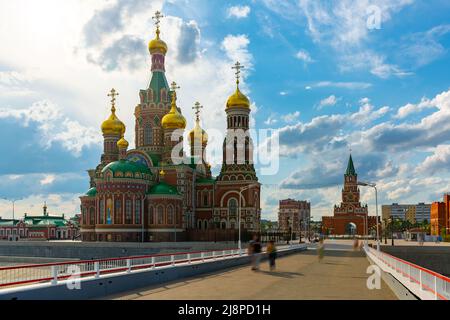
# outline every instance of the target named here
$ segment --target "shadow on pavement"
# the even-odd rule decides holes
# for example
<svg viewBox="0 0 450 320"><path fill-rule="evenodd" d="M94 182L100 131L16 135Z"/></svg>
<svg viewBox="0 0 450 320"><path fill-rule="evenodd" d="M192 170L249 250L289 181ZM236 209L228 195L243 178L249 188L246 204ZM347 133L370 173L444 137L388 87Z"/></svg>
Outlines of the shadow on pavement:
<svg viewBox="0 0 450 320"><path fill-rule="evenodd" d="M304 274L296 272L290 272L272 271L267 271L261 270L256 272L272 276L286 278L292 278L300 276L304 276Z"/></svg>

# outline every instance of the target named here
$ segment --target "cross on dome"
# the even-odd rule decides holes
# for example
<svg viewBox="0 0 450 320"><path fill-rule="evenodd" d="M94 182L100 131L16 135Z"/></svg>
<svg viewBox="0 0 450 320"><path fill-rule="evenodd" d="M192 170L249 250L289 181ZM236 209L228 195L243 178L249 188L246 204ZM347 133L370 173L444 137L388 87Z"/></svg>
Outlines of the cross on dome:
<svg viewBox="0 0 450 320"><path fill-rule="evenodd" d="M243 69L246 67L242 65L241 64L238 60L238 62L236 62L235 66L234 66L231 68L236 70L235 76L236 74L236 82L238 86L240 82L241 69Z"/></svg>
<svg viewBox="0 0 450 320"><path fill-rule="evenodd" d="M198 122L199 120L200 110L204 107L198 102L196 102L194 107L192 109L196 110L195 111L195 114Z"/></svg>
<svg viewBox="0 0 450 320"><path fill-rule="evenodd" d="M155 25L157 28L157 30L159 30L160 22L161 22L161 18L165 17L161 14L161 12L160 11L156 11L154 16L151 18L155 21Z"/></svg>
<svg viewBox="0 0 450 320"><path fill-rule="evenodd" d="M171 86L171 91L173 92L172 97L172 103L175 103L177 99L176 89L180 89L180 85L179 87L175 81L173 83L172 81L170 88Z"/></svg>
<svg viewBox="0 0 450 320"><path fill-rule="evenodd" d="M115 111L115 107L116 97L120 95L113 87L110 92L107 96L112 98L111 100L112 110Z"/></svg>
<svg viewBox="0 0 450 320"><path fill-rule="evenodd" d="M180 85L179 87L176 82L172 82L171 85L171 90L175 92L176 92L177 89L180 89Z"/></svg>

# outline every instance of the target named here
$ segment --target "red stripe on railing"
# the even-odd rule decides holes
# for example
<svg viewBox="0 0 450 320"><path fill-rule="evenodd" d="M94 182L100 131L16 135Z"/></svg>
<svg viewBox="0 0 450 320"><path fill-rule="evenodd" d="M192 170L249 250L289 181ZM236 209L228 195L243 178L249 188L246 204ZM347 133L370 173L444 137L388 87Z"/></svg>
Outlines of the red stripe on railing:
<svg viewBox="0 0 450 320"><path fill-rule="evenodd" d="M237 249L226 249L224 250L213 250L203 251L183 252L179 252L167 254L159 254L140 256L134 256L118 258L114 258L93 260L85 260L73 261L58 263L37 264L1 267L0 266L0 271L7 270L11 270L29 268L45 267L58 266L71 265L92 263L99 262L99 263L103 262L122 261L130 259L130 260L151 258L154 257L177 256L181 255L194 254L208 253L215 252L221 253L224 251L239 250Z"/></svg>
<svg viewBox="0 0 450 320"><path fill-rule="evenodd" d="M390 267L396 270L397 271L402 273L402 275L407 277L423 287L425 289L433 294L437 296L442 300L449 300L444 296L443 296L422 282L421 284L419 279L418 280L410 275L404 273L403 270L399 269L395 266L392 265L384 259L380 257L379 256L379 255L383 255L388 256L400 262L420 270L437 277L438 278L447 282L450 282L450 278L444 276L431 270L421 267L417 265L401 259L391 255L384 252L378 252L374 255ZM369 249L373 251L375 250L373 249Z"/></svg>
<svg viewBox="0 0 450 320"><path fill-rule="evenodd" d="M157 257L167 257L185 255L191 255L205 253L213 253L211 252L219 253L218 255L201 257L198 258L169 261L150 263L128 267L121 267L123 266L107 269L99 270L99 275L112 274L132 270L140 270L157 267L161 267L170 265L174 265L191 262L211 260L217 258L222 258L235 256L240 254L232 253L226 253L226 251L233 251L237 249L227 249L225 250L219 250L201 251L167 254L159 254L147 256L138 256L122 258L117 258L97 260L76 261L72 262L32 265L28 265L0 268L0 271L17 270L28 268L38 268L57 266L62 266L82 264L92 264L97 263L130 260L147 259ZM45 277L39 278L4 283L0 283L0 287L6 287L27 284L34 284L52 281L54 277ZM83 278L96 275L97 271L87 271L73 276ZM57 280L66 280L74 275L64 275L62 276L57 276Z"/></svg>
<svg viewBox="0 0 450 320"><path fill-rule="evenodd" d="M430 274L439 278L447 282L450 282L450 278L431 270L425 268L415 264L401 259L384 252L379 252L382 254L390 257L398 261L411 266L415 268ZM372 249L370 250L375 250L373 249Z"/></svg>

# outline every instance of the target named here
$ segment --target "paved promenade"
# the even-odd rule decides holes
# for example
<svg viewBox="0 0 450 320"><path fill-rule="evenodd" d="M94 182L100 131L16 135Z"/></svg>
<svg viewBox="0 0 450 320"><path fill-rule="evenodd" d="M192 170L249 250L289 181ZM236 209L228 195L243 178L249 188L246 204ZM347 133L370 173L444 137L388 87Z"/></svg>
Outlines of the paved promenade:
<svg viewBox="0 0 450 320"><path fill-rule="evenodd" d="M368 290L366 286L367 275L366 270L369 264L362 252L353 252L350 242L339 241L339 244L327 243L325 257L321 264L318 260L316 250L312 249L307 252L283 258L277 260L277 270L273 272L268 272L268 263L263 261L261 271L257 272L251 271L249 267L240 267L223 272L175 282L162 286L133 291L119 296L109 297L109 299L140 300L160 300L164 299L173 300L183 299L206 300L218 300L291 299L297 300L304 299L327 299L348 300L352 299L371 300L392 300L397 298L382 280L382 290Z"/></svg>

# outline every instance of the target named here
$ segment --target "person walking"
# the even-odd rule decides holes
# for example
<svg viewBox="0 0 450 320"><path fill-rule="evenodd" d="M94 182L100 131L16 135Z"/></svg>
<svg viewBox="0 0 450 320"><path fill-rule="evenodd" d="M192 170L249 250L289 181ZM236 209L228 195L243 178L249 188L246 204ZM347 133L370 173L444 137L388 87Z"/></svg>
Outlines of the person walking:
<svg viewBox="0 0 450 320"><path fill-rule="evenodd" d="M320 237L320 238L317 251L318 251L318 257L319 263L321 263L324 257L324 242L323 237Z"/></svg>
<svg viewBox="0 0 450 320"><path fill-rule="evenodd" d="M271 271L274 271L275 269L275 261L277 256L277 252L276 248L275 243L272 239L271 241L269 241L267 248L267 252L269 259L269 266Z"/></svg>
<svg viewBox="0 0 450 320"><path fill-rule="evenodd" d="M253 243L252 256L252 270L254 271L258 271L259 269L260 262L261 258L261 253L262 249L260 241L258 236L255 235Z"/></svg>

